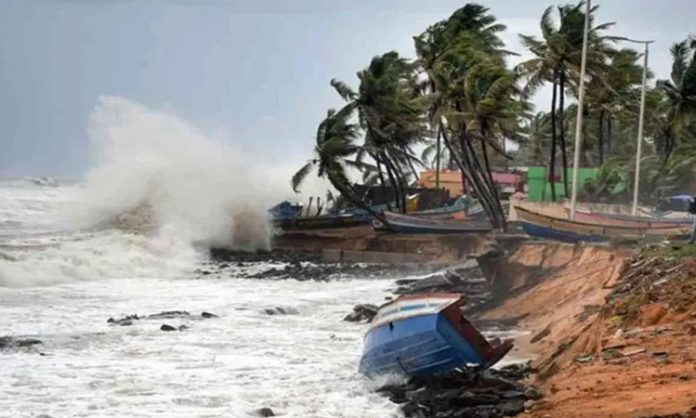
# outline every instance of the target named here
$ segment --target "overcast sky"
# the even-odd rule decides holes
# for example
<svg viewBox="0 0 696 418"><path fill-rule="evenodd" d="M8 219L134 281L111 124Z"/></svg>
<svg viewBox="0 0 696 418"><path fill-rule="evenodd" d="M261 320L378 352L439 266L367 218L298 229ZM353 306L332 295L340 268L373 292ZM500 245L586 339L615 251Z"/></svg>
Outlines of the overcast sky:
<svg viewBox="0 0 696 418"><path fill-rule="evenodd" d="M356 72L367 65L372 56L394 49L411 58L414 54L411 38L436 21L445 18L466 2L449 0L31 0L0 0L0 176L31 175L80 176L89 166L89 152L86 120L101 95L123 96L153 108L166 109L222 141L229 141L256 155L260 164L300 165L310 154L316 125L328 109L342 104L328 83L332 76L356 85ZM660 79L668 76L670 64L668 48L695 29L696 13L693 0L599 0L598 22L616 21L613 34L657 40L650 54L651 66ZM510 49L523 53L518 41L518 33L539 34L538 21L544 9L552 3L546 0L480 0L509 28L504 37ZM542 96L535 101L546 108L548 100Z"/></svg>

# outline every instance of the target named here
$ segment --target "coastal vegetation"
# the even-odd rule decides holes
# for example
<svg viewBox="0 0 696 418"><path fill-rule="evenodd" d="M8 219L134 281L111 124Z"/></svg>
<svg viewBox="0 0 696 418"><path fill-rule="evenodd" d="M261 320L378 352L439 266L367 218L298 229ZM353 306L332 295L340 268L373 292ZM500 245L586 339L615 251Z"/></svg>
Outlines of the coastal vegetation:
<svg viewBox="0 0 696 418"><path fill-rule="evenodd" d="M548 167L549 178L561 182L568 196L568 153L572 151L585 17L583 2L548 7L539 19L541 37L520 33L520 42L532 57L512 66L518 52L508 50L500 35L506 30L487 7L469 3L414 37L415 59L407 59L393 51L374 57L367 67L357 73L357 88L335 79L330 82L343 102L341 109L330 110L317 129L315 156L292 177L292 188L296 190L313 169L328 180L349 204L374 212L353 183L359 173L365 186L378 185L393 191L395 209L405 213L408 188L417 182L420 168L460 170L466 191L477 198L495 228L505 228L505 219L492 172L518 166L539 165ZM580 165L600 167L597 177L581 186L584 199L598 201L625 201L631 193L643 68L643 54L626 46L626 38L610 33L616 23L595 23L597 5L591 9L587 63L585 115ZM641 201L650 201L670 193L687 190L696 160L696 40L687 38L671 47L673 66L668 80L648 72L641 185ZM530 100L544 86L551 86L551 105L549 111L535 110ZM551 181L552 199L557 199L555 181Z"/></svg>

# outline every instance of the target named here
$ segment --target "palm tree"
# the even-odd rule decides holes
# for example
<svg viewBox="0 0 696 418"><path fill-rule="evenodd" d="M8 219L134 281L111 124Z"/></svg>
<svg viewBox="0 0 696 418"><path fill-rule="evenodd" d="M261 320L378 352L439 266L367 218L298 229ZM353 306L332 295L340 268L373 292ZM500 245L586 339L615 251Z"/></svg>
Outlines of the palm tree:
<svg viewBox="0 0 696 418"><path fill-rule="evenodd" d="M537 112L536 114L528 118L522 129L522 137L519 141L520 146L519 155L519 164L534 165L545 165L546 151L550 145L551 127L549 114L544 112Z"/></svg>
<svg viewBox="0 0 696 418"><path fill-rule="evenodd" d="M503 229L505 221L490 174L490 170L486 169L486 153L482 164L472 141L466 115L474 114L463 87L468 71L477 65L495 60L499 64L504 65L503 58L508 52L502 49L504 44L497 34L506 28L497 22L484 6L467 4L447 19L431 26L423 33L414 39L419 58L418 62L427 79L423 89L430 98L429 120L433 130L437 132L437 143L436 148L440 148L440 139L460 170L464 184L470 184L488 215L494 227ZM482 137L492 148L500 150L500 146L490 137Z"/></svg>
<svg viewBox="0 0 696 418"><path fill-rule="evenodd" d="M475 166L476 161L473 140L477 140L484 164L480 172L485 186L493 194L498 216L502 213L497 188L493 180L489 154L489 147L502 156L510 158L505 151L505 138L517 138L520 128L519 119L528 108L527 104L517 99L520 93L515 84L516 78L513 72L505 68L504 63L501 59L492 58L478 63L468 70L461 86L462 100L458 103L463 111L451 113L451 119L458 120L468 139L466 147L462 146L461 151L466 154L465 148L468 148L469 156ZM499 221L504 225L505 219L503 215Z"/></svg>
<svg viewBox="0 0 696 418"><path fill-rule="evenodd" d="M696 120L696 39L682 41L673 45L670 51L673 59L672 71L670 80L657 80L657 87L664 93L665 97L662 108L666 121L662 149L663 156L667 159L672 152L679 138L685 135Z"/></svg>
<svg viewBox="0 0 696 418"><path fill-rule="evenodd" d="M557 26L551 17L553 6L548 7L543 14L540 24L543 40L538 40L534 36L520 35L522 44L533 53L535 57L518 65L517 71L526 78L525 96L528 97L537 91L545 82L552 83L551 120L551 146L549 166L552 200L556 199L555 181L556 145L560 145L562 158L564 190L568 197L568 184L567 173L568 163L565 139L564 116L564 101L567 85L577 81L581 59L585 15L583 10L584 1L574 5L558 6L559 22ZM610 27L615 23L606 23L595 26L591 24L588 41L590 45L587 57L587 71L589 75L601 73L605 68L605 57L610 50L604 42L613 38L600 36L600 32ZM591 14L597 10L598 5L591 8ZM556 115L556 103L558 98L558 119ZM557 132L560 139L557 144Z"/></svg>
<svg viewBox="0 0 696 418"><path fill-rule="evenodd" d="M426 130L424 114L428 99L417 95L415 66L393 51L380 56L374 57L368 67L357 74L360 82L357 93L344 83L336 80L330 82L343 99L354 106L357 111L360 124L365 133L365 141L355 160L361 163L367 154L375 161L378 173L385 169L395 195L397 203L401 210L405 211L407 176L406 172L410 170L417 179L414 163L422 164L413 153L412 145L420 141Z"/></svg>
<svg viewBox="0 0 696 418"><path fill-rule="evenodd" d="M359 135L359 126L349 122L355 109L353 104L348 104L339 111L329 110L325 119L319 124L316 135L316 141L314 149L314 157L295 173L291 180L291 186L296 193L300 185L312 170L316 169L319 177L328 179L334 188L345 198L355 205L367 211L382 221L384 219L367 205L359 196L348 179L347 168L352 167L359 169L364 169L365 165L354 161L349 158L355 155L360 148L355 143Z"/></svg>
<svg viewBox="0 0 696 418"><path fill-rule="evenodd" d="M597 135L598 161L600 165L604 163L605 150L611 154L612 142L612 120L627 110L631 113L633 117L637 117L640 88L642 80L642 68L637 62L641 55L634 50L630 49L622 49L610 54L611 61L606 71L597 75L590 80L587 87L587 95L589 107L593 110L597 117ZM607 136L607 142L605 147L604 136L605 132Z"/></svg>

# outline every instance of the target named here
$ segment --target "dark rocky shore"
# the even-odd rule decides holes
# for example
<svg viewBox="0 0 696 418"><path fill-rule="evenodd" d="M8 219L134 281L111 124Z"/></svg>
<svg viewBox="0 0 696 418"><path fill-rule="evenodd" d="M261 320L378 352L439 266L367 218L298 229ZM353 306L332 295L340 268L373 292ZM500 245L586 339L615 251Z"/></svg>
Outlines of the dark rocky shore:
<svg viewBox="0 0 696 418"><path fill-rule="evenodd" d="M535 387L526 385L520 381L528 377L531 370L528 364L518 364L504 367L498 370L477 371L465 369L458 369L442 375L414 379L404 384L383 386L378 391L394 402L401 405L401 410L407 418L494 418L512 416L522 413L542 397L541 392Z"/></svg>
<svg viewBox="0 0 696 418"><path fill-rule="evenodd" d="M220 249L211 249L211 263L195 272L201 277L212 276L222 277L227 276L239 278L281 280L286 279L324 281L348 278L398 277L408 275L431 273L436 268L430 265L404 264L325 263L318 254L308 252L275 250L271 251L243 252ZM275 265L259 271L259 263L266 263Z"/></svg>

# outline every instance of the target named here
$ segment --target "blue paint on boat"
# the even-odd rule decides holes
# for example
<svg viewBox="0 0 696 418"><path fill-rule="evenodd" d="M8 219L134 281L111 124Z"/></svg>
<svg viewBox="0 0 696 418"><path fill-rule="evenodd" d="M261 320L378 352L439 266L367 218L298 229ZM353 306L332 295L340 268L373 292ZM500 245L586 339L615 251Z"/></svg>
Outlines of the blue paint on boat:
<svg viewBox="0 0 696 418"><path fill-rule="evenodd" d="M506 341L493 346L463 317L461 309L465 301L459 293L440 293L403 296L384 306L378 311L365 338L364 349L359 368L360 372L369 376L389 374L405 375L410 377L423 376L446 372L456 368L467 367L487 368L491 366L501 359L512 347L512 341Z"/></svg>
<svg viewBox="0 0 696 418"><path fill-rule="evenodd" d="M369 375L394 374L405 374L409 376L421 376L445 372L469 364L483 366L488 362L452 325L441 313L412 317L384 324L370 330L365 339L365 349L360 364L360 372Z"/></svg>
<svg viewBox="0 0 696 418"><path fill-rule="evenodd" d="M600 242L607 241L608 237L600 235L584 234L561 230L545 226L538 225L522 221L521 224L526 233L531 236L573 243L582 241L589 242Z"/></svg>

